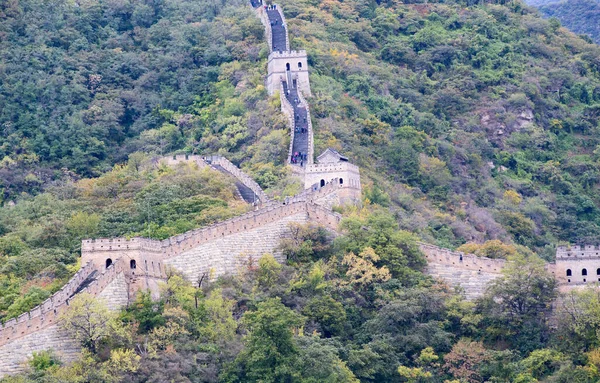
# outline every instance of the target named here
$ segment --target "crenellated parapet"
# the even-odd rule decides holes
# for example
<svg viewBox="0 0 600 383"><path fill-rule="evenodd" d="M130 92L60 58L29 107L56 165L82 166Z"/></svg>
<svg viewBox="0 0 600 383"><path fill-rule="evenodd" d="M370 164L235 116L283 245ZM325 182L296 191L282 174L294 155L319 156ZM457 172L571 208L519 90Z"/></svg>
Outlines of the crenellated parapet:
<svg viewBox="0 0 600 383"><path fill-rule="evenodd" d="M97 297L113 282L118 275L131 272L129 265L125 259L118 259L107 268L101 271L91 262L86 264L58 291L40 305L14 319L7 321L4 326L0 326L0 346L11 343L22 337L32 334L57 323L61 314L69 309L69 301L77 294L85 292ZM149 273L156 278L165 278L167 273L156 271Z"/></svg>
<svg viewBox="0 0 600 383"><path fill-rule="evenodd" d="M223 221L207 227L190 231L161 241L138 237L134 238L90 239L82 241L82 259L87 262L91 262L100 268L116 259L125 258L136 261L136 266L145 265L149 262L153 262L159 270L162 260L178 255L192 248L217 239L251 230L292 215L309 211L314 203L308 202L306 196L286 200L285 203L274 203L231 219ZM322 223L331 224L332 220L328 219ZM340 219L335 213L331 212L337 218L338 223Z"/></svg>
<svg viewBox="0 0 600 383"><path fill-rule="evenodd" d="M55 293L40 305L16 318L7 321L3 327L0 323L0 345L11 342L15 339L37 331L46 326L56 323L58 317L68 304L68 300L75 294L81 285L90 275L95 269L94 265L90 263L83 266L60 290Z"/></svg>
<svg viewBox="0 0 600 383"><path fill-rule="evenodd" d="M570 246L558 246L556 252L556 260L583 259L589 259L600 258L600 247L597 245L574 245Z"/></svg>
<svg viewBox="0 0 600 383"><path fill-rule="evenodd" d="M556 253L556 264L555 266L557 279L563 284L568 285L583 285L593 283L600 283L600 247L597 245L572 245L570 246L558 246Z"/></svg>
<svg viewBox="0 0 600 383"><path fill-rule="evenodd" d="M444 265L459 267L463 269L500 274L505 266L507 261L503 259L493 259L465 253L452 251L451 250L424 243L419 243L420 248L429 263L438 263Z"/></svg>

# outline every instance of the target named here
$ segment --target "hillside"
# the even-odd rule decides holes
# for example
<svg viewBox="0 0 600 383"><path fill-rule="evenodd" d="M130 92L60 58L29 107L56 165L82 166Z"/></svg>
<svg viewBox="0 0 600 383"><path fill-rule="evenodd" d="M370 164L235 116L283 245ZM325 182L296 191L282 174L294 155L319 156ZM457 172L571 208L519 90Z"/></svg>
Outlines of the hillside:
<svg viewBox="0 0 600 383"><path fill-rule="evenodd" d="M315 97L311 100L318 153L329 145L353 157L376 186L374 192L393 206L401 225L440 245L455 247L463 243L497 238L522 244L539 251L560 241L595 240L600 218L598 210L597 104L600 99L598 49L517 4L466 8L459 4L369 5L363 2L298 2L282 3L288 13L293 45L304 46L309 51ZM157 3L156 7L139 9L131 3L85 3L83 7L62 6L50 13L47 4L24 1L4 11L2 90L3 155L2 176L5 200L12 200L22 191L33 193L58 180L101 174L134 151L165 153L177 150L224 153L250 171L264 188L279 192L290 185L281 166L287 145L284 122L274 101L267 101L261 77L266 53L261 25L240 1L224 7L196 3ZM93 15L98 24L85 21ZM517 193L516 200L503 197Z"/></svg>
<svg viewBox="0 0 600 383"><path fill-rule="evenodd" d="M592 40L598 44L600 43L600 2L593 0L573 0L571 1L532 1L527 3L529 4L538 7L541 13L547 17L554 17L560 21L562 25L576 33L589 36Z"/></svg>
<svg viewBox="0 0 600 383"><path fill-rule="evenodd" d="M597 291L572 292L573 299L560 301L563 311L553 313L558 284L540 259L553 260L557 243L598 242L600 230L600 48L520 3L435 2L407 4L396 1L281 0L292 49L307 50L312 94L309 100L317 154L331 147L360 166L364 200L358 206L334 207L342 216L337 238L325 228L309 224L290 225L291 238L278 237L277 251L288 260L281 265L268 253L231 275L212 280L187 280L170 271L159 298L139 293L121 313L109 313L103 302L82 294L69 302L71 327L86 352L69 366L51 351L34 355L25 373L1 382L451 382L596 382L600 376ZM179 153L226 156L255 179L275 203L302 190L286 161L291 136L278 93L269 98L264 81L269 51L265 29L248 3L240 0L64 1L14 0L0 11L0 138L2 205L0 212L0 321L14 318L40 304L76 272L83 238L144 236L161 240L253 209L237 197L236 180L220 172L191 165L163 166L153 159ZM476 301L467 301L457 292L427 275L419 241L492 258L508 258L507 266ZM95 333L77 330L91 317Z"/></svg>

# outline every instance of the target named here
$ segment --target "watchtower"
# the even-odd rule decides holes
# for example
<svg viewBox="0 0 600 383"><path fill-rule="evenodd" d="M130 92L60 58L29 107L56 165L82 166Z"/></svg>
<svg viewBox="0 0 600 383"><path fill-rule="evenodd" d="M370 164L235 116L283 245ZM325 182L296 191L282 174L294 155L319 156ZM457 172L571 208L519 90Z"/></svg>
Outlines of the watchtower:
<svg viewBox="0 0 600 383"><path fill-rule="evenodd" d="M288 83L288 88L297 89L302 92L305 96L311 96L306 50L295 51L273 52L269 55L268 62L268 66L267 87L269 95L273 95L277 91L281 90L281 82L284 81Z"/></svg>
<svg viewBox="0 0 600 383"><path fill-rule="evenodd" d="M556 254L556 276L559 282L569 285L592 283L600 283L600 247L593 245L575 245L571 246L558 246Z"/></svg>
<svg viewBox="0 0 600 383"><path fill-rule="evenodd" d="M339 189L337 193L340 204L359 204L361 200L361 188L359 167L349 162L348 158L343 156L332 148L327 148L321 155L317 157L317 163L307 165L305 171L305 189L310 189L321 188L330 183L335 181L338 185Z"/></svg>

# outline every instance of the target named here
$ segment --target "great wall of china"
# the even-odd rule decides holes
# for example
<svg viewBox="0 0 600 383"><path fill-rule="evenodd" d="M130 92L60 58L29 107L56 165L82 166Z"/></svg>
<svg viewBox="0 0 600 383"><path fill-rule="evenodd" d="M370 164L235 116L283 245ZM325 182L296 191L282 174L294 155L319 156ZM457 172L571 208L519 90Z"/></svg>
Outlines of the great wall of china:
<svg viewBox="0 0 600 383"><path fill-rule="evenodd" d="M0 378L23 370L34 352L53 349L62 360L67 362L77 357L81 347L57 325L58 317L69 308L69 301L78 294L85 292L105 301L109 308L118 309L127 305L139 290L148 290L157 298L160 283L165 281L170 270L179 271L197 287L203 280L237 272L267 253L271 253L280 261L284 261L279 246L281 240L290 234L289 223L315 223L335 232L342 217L331 210L332 206L361 203L361 185L359 168L333 149L328 149L314 161L313 130L307 98L311 96L306 50L291 51L286 21L280 6L264 7L261 0L250 0L254 10L264 25L270 50L266 82L269 95L279 94L282 112L288 117L291 138L288 163L304 185L305 191L281 201L272 201L254 180L225 158L220 156L178 155L158 159L156 163L174 167L182 163L193 163L201 167L208 166L235 179L240 198L255 206L255 210L235 218L160 241L144 238L119 238L89 239L82 241L82 266L66 285L39 306L0 326ZM500 276L507 261L460 253L422 243L420 247L427 260L426 272L452 286L461 288L468 300L480 296L488 283ZM600 279L600 250L594 246L579 247L558 247L556 264L547 264L547 269L556 276L563 287L580 286Z"/></svg>

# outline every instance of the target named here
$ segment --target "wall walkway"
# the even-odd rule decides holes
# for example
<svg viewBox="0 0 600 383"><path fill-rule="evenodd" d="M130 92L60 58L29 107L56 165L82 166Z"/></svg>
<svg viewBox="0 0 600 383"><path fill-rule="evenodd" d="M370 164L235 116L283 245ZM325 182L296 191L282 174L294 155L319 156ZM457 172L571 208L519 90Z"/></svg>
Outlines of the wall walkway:
<svg viewBox="0 0 600 383"><path fill-rule="evenodd" d="M194 163L201 167L209 166L222 173L232 176L237 180L236 185L241 198L250 204L267 203L269 198L259 185L248 175L224 157L215 155L207 156L191 155L181 154L162 158L158 161L165 163L171 167L180 163Z"/></svg>

